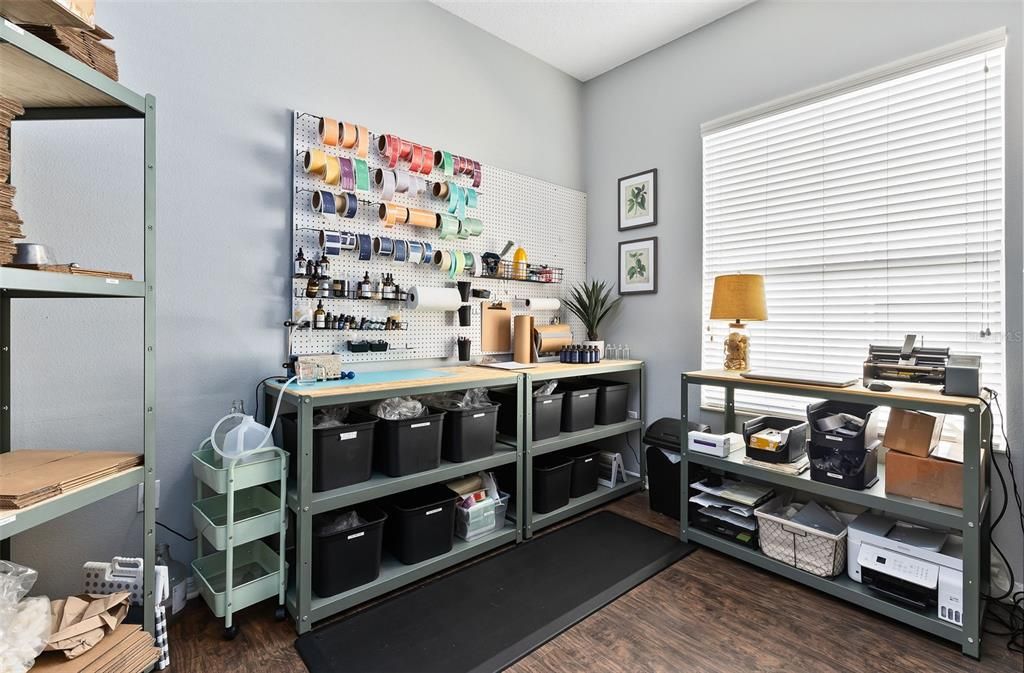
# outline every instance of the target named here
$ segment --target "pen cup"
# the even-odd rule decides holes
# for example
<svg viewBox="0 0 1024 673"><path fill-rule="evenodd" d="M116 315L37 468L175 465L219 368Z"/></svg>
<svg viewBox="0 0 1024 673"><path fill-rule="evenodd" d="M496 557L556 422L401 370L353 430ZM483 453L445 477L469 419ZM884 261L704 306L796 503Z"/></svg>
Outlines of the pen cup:
<svg viewBox="0 0 1024 673"><path fill-rule="evenodd" d="M458 281L457 284L460 295L463 302L467 302L470 298L471 282L469 281Z"/></svg>
<svg viewBox="0 0 1024 673"><path fill-rule="evenodd" d="M462 305L458 310L459 326L466 327L471 325L471 306L467 305Z"/></svg>
<svg viewBox="0 0 1024 673"><path fill-rule="evenodd" d="M471 345L472 343L470 339L466 338L459 338L457 342L458 350L458 357L459 361L470 361Z"/></svg>

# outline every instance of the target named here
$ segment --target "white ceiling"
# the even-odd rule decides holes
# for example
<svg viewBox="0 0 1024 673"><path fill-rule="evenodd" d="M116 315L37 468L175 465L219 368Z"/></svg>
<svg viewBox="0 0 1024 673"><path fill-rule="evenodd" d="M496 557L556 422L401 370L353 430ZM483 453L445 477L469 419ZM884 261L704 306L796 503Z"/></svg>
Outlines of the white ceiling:
<svg viewBox="0 0 1024 673"><path fill-rule="evenodd" d="M541 2L530 0L429 0L434 4L582 81L590 79L732 12L754 0L562 0Z"/></svg>

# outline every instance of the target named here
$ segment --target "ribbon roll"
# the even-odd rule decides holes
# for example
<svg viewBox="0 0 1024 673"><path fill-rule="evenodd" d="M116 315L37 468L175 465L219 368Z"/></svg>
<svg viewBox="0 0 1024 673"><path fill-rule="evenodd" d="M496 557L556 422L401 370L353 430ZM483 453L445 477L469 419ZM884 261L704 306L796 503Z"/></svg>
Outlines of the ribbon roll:
<svg viewBox="0 0 1024 673"><path fill-rule="evenodd" d="M474 252L472 253L473 263L472 265L474 277L480 277L482 273L482 261L481 257L478 253Z"/></svg>
<svg viewBox="0 0 1024 673"><path fill-rule="evenodd" d="M343 199L338 210L338 215L345 218L352 218L356 215L358 207L358 199L354 194L344 193L339 196Z"/></svg>
<svg viewBox="0 0 1024 673"><path fill-rule="evenodd" d="M395 171L394 173L396 180L396 184L395 191L399 193L407 193L409 190L412 183L412 177L407 171Z"/></svg>
<svg viewBox="0 0 1024 673"><path fill-rule="evenodd" d="M430 175L433 168L433 150L429 147L423 147L423 159L420 172L424 175Z"/></svg>
<svg viewBox="0 0 1024 673"><path fill-rule="evenodd" d="M318 125L318 133L321 144L332 146L337 146L339 137L339 128L338 121L332 118L324 117L319 120Z"/></svg>
<svg viewBox="0 0 1024 673"><path fill-rule="evenodd" d="M395 262L406 262L408 258L408 242L404 240L395 240L394 259Z"/></svg>
<svg viewBox="0 0 1024 673"><path fill-rule="evenodd" d="M381 203L378 208L378 215L380 220L388 227L392 227L396 224L403 224L408 221L409 211L407 207L392 203Z"/></svg>
<svg viewBox="0 0 1024 673"><path fill-rule="evenodd" d="M378 153L385 159L389 168L396 168L399 157L399 141L396 136L388 134L388 135L379 136L377 144Z"/></svg>
<svg viewBox="0 0 1024 673"><path fill-rule="evenodd" d="M350 232L339 232L340 240L339 245L342 250L354 250L357 245L357 236Z"/></svg>
<svg viewBox="0 0 1024 673"><path fill-rule="evenodd" d="M413 144L410 160L410 171L417 173L421 171L424 158L423 153L423 146Z"/></svg>
<svg viewBox="0 0 1024 673"><path fill-rule="evenodd" d="M480 163L477 161L473 161L472 180L472 187L479 188L481 184L482 178L482 169Z"/></svg>
<svg viewBox="0 0 1024 673"><path fill-rule="evenodd" d="M461 228L467 231L468 235L473 236L477 236L481 235L483 228L483 224L481 220L477 218L467 217L461 223Z"/></svg>
<svg viewBox="0 0 1024 673"><path fill-rule="evenodd" d="M400 159L407 160L411 160L412 157L413 145L410 141L396 137L399 144L399 150L398 154Z"/></svg>
<svg viewBox="0 0 1024 673"><path fill-rule="evenodd" d="M417 176L412 176L414 183L412 190L416 196L421 195L427 191L427 183L425 179L421 176L415 175Z"/></svg>
<svg viewBox="0 0 1024 673"><path fill-rule="evenodd" d="M462 173L462 157L454 154L452 158L453 162L453 174L457 175Z"/></svg>
<svg viewBox="0 0 1024 673"><path fill-rule="evenodd" d="M361 261L366 261L370 259L371 255L372 245L370 236L365 234L358 234L357 239L357 245L358 259Z"/></svg>
<svg viewBox="0 0 1024 673"><path fill-rule="evenodd" d="M324 151L317 149L312 149L304 153L303 160L303 168L306 173L318 173L323 171L327 162L328 155Z"/></svg>
<svg viewBox="0 0 1024 673"><path fill-rule="evenodd" d="M418 264L422 262L424 249L422 242L416 241L409 241L408 244L409 251L408 262L414 264Z"/></svg>
<svg viewBox="0 0 1024 673"><path fill-rule="evenodd" d="M342 168L340 160L336 157L331 156L327 156L325 165L323 170L322 177L323 181L330 185L338 185L340 181Z"/></svg>
<svg viewBox="0 0 1024 673"><path fill-rule="evenodd" d="M432 188L432 192L435 197L442 199L447 199L449 192L449 187L447 182L435 182Z"/></svg>
<svg viewBox="0 0 1024 673"><path fill-rule="evenodd" d="M340 255L342 249L341 244L341 233L336 231L321 230L319 234L319 242L324 254L330 256L336 256Z"/></svg>
<svg viewBox="0 0 1024 673"><path fill-rule="evenodd" d="M453 158L450 152L441 150L435 151L435 165L442 169L444 176L453 176L454 172L454 167Z"/></svg>
<svg viewBox="0 0 1024 673"><path fill-rule="evenodd" d="M368 150L370 139L370 134L368 130L365 126L357 126L357 148L356 152L358 157L364 159L368 158Z"/></svg>
<svg viewBox="0 0 1024 673"><path fill-rule="evenodd" d="M471 208L476 208L478 204L478 194L475 189L471 188L464 188L465 202L466 207Z"/></svg>
<svg viewBox="0 0 1024 673"><path fill-rule="evenodd" d="M393 198L396 188L396 179L394 171L383 169L376 169L374 173L374 180L377 185L382 191L382 197L385 201L389 201Z"/></svg>
<svg viewBox="0 0 1024 673"><path fill-rule="evenodd" d="M457 237L460 239L468 239L470 235L468 228L465 226L463 221L460 221L457 233Z"/></svg>
<svg viewBox="0 0 1024 673"><path fill-rule="evenodd" d="M446 273L450 271L452 263L452 257L449 251L446 250L435 253L435 260L440 253L440 259L439 266L442 272Z"/></svg>
<svg viewBox="0 0 1024 673"><path fill-rule="evenodd" d="M355 187L355 179L354 168L352 160L346 157L344 157L339 159L341 173L340 178L340 182L342 189L349 192L354 191Z"/></svg>
<svg viewBox="0 0 1024 673"><path fill-rule="evenodd" d="M434 252L432 248L432 245L426 242L422 242L423 248L423 253L421 263L426 264L433 263Z"/></svg>
<svg viewBox="0 0 1024 673"><path fill-rule="evenodd" d="M446 213L441 213L436 215L436 226L439 230L440 236L442 240L457 236L459 228L459 223L458 219L451 215Z"/></svg>
<svg viewBox="0 0 1024 673"><path fill-rule="evenodd" d="M437 217L434 212L416 208L410 208L408 211L407 223L415 226L433 228L437 227Z"/></svg>
<svg viewBox="0 0 1024 673"><path fill-rule="evenodd" d="M341 122L340 145L344 148L351 148L355 146L357 141L357 131L355 125L347 122Z"/></svg>
<svg viewBox="0 0 1024 673"><path fill-rule="evenodd" d="M355 186L356 190L365 191L369 191L370 187L369 171L367 163L365 160L357 158L353 160L355 175Z"/></svg>
<svg viewBox="0 0 1024 673"><path fill-rule="evenodd" d="M454 214L458 219L462 219L465 215L465 193L462 187L453 183L449 185L449 197L447 209L449 213Z"/></svg>
<svg viewBox="0 0 1024 673"><path fill-rule="evenodd" d="M393 239L386 237L375 237L373 240L373 251L375 255L383 257L390 257L394 252L395 247Z"/></svg>
<svg viewBox="0 0 1024 673"><path fill-rule="evenodd" d="M312 192L310 201L312 210L317 213L332 215L337 213L335 194L325 190L316 190Z"/></svg>
<svg viewBox="0 0 1024 673"><path fill-rule="evenodd" d="M453 278L458 275L463 271L465 264L465 259L463 253L460 251L454 251L451 255L452 259L452 263L449 269L449 277Z"/></svg>

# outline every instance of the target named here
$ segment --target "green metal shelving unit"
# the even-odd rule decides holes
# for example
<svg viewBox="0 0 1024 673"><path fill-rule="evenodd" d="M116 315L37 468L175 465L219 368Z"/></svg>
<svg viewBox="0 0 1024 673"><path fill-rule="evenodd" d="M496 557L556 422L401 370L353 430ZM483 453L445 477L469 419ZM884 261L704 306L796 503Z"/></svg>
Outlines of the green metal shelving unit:
<svg viewBox="0 0 1024 673"><path fill-rule="evenodd" d="M40 300L50 298L132 298L144 301L143 365L144 369L142 465L22 510L6 510L0 513L0 556L11 559L10 537L112 495L144 484L144 570L146 578L153 578L155 555L155 220L156 179L155 144L156 102L154 96L135 93L6 20L0 20L0 95L20 101L26 113L16 121L35 120L142 119L144 126L144 216L144 281L130 281L0 267L0 452L11 452L11 360L11 302L15 300ZM154 594L151 586L144 593L144 627L154 633Z"/></svg>
<svg viewBox="0 0 1024 673"><path fill-rule="evenodd" d="M991 409L980 399L925 394L897 388L890 392L874 392L859 386L832 389L809 385L748 380L721 372L685 372L681 378L681 437L687 437L689 389L691 385L710 385L724 388L724 427L727 432L735 429L735 390L739 389L826 399L962 416L964 425L963 509L885 494L884 469L880 465L878 482L871 489L856 491L810 480L809 473L791 476L743 463L743 455L738 453L722 458L688 451L684 442L680 467L682 479L680 533L682 541L694 541L834 596L959 644L964 654L977 658L980 654L981 626L984 608L980 595L986 584L984 551L988 546L990 493L987 465L991 460L989 441L992 419ZM690 527L688 517L689 463L783 487L882 511L892 516L960 532L963 537L963 583L964 624L961 628L931 613L914 610L883 598L844 575L831 579L819 577L767 557L761 552Z"/></svg>

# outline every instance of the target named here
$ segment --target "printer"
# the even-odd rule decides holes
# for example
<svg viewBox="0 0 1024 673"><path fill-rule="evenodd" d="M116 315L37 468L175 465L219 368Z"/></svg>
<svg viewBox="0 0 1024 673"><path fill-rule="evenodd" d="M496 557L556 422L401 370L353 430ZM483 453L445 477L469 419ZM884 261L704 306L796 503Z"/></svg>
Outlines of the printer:
<svg viewBox="0 0 1024 673"><path fill-rule="evenodd" d="M920 610L934 611L939 618L959 626L963 626L962 575L962 537L907 524L877 514L865 513L858 516L848 527L847 571L850 578L865 585L875 592Z"/></svg>

